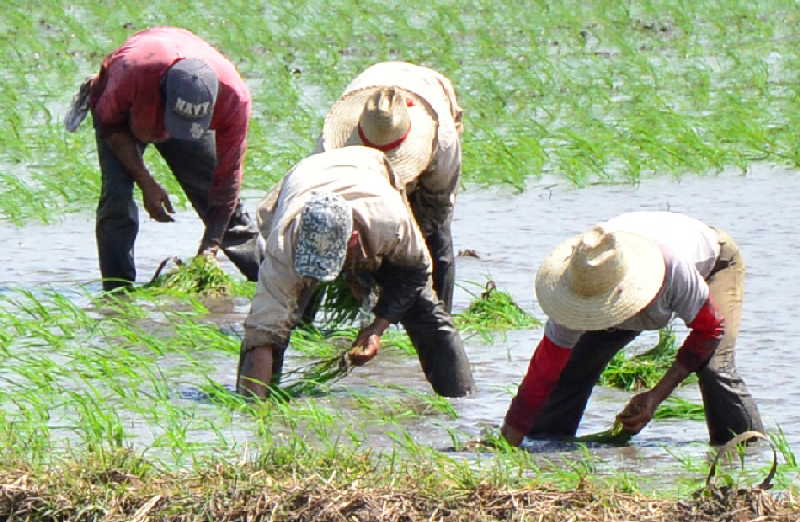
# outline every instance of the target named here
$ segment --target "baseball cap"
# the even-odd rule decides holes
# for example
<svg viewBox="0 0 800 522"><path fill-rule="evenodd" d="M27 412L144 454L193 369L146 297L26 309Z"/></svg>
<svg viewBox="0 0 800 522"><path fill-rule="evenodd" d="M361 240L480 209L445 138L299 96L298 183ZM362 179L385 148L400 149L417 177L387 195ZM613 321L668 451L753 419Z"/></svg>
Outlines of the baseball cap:
<svg viewBox="0 0 800 522"><path fill-rule="evenodd" d="M333 281L340 273L346 257L348 241L352 232L352 211L349 204L339 195L328 192L315 192L306 202L301 213L297 245L295 252L294 266L297 273L302 276L310 277L322 282Z"/></svg>
<svg viewBox="0 0 800 522"><path fill-rule="evenodd" d="M170 136L177 139L194 140L202 138L208 129L213 115L214 105L217 97L219 84L217 76L213 69L202 60L198 59L183 59L172 65L167 71L165 81L165 92L166 104L164 120L166 129Z"/></svg>

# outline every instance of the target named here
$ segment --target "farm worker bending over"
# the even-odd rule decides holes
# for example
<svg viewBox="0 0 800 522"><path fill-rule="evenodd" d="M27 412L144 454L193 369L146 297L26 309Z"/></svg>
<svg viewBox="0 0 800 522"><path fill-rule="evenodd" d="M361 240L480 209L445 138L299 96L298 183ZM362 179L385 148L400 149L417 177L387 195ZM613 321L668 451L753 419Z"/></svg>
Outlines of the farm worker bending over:
<svg viewBox="0 0 800 522"><path fill-rule="evenodd" d="M64 123L73 132L90 108L93 116L102 180L101 193L96 215L96 237L104 290L130 285L135 280L134 245L139 226L138 211L133 198L134 183L141 189L144 206L150 217L160 222L171 222L173 210L168 194L150 173L142 160L146 144L153 143L172 171L205 226L197 254L214 257L220 248L249 280L257 279L257 229L242 209L239 197L251 101L249 90L232 63L209 44L187 30L171 27L157 27L137 33L104 59L99 74L83 84Z"/></svg>
<svg viewBox="0 0 800 522"><path fill-rule="evenodd" d="M291 332L300 321L303 309L320 283L344 277L359 298L369 291L360 281L372 279L380 291L373 322L360 331L354 343L353 363L363 364L377 354L381 335L390 324L401 322L417 351L423 371L436 393L450 397L464 396L474 388L474 382L461 339L450 317L431 287L431 263L428 250L408 207L405 195L383 153L371 148L353 146L312 155L297 164L258 207L258 222L264 246L256 292L247 318L237 383L238 391L264 397L268 394L267 384L278 382Z"/></svg>
<svg viewBox="0 0 800 522"><path fill-rule="evenodd" d="M698 374L711 444L722 444L743 431L763 429L756 405L734 366L734 348L740 322L745 267L735 242L723 231L681 214L665 212L637 212L620 215L558 245L539 268L536 278L536 297L548 317L543 338L534 353L527 372L507 412L502 432L508 441L517 446L524 436L574 436L595 382L611 358L643 330L656 330L666 326L674 315L680 317L691 329L670 369L652 389L634 396L618 417L627 432L636 434L650 421L658 405L693 371Z"/></svg>
<svg viewBox="0 0 800 522"><path fill-rule="evenodd" d="M431 254L433 266L433 287L449 313L452 307L455 272L451 224L456 191L461 171L462 110L458 105L452 84L445 76L429 68L402 62L382 62L371 66L351 81L338 101L333 104L326 117L317 150L330 150L347 145L364 145L384 151L407 195L414 215Z"/></svg>

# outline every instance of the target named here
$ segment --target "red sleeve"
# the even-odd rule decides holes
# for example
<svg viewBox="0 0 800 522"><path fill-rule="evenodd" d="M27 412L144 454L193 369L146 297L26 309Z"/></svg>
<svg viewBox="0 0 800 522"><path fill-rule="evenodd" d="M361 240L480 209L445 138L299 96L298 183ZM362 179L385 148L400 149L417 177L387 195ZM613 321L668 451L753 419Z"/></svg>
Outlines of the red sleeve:
<svg viewBox="0 0 800 522"><path fill-rule="evenodd" d="M677 354L676 359L685 367L691 371L695 371L702 367L715 351L724 333L724 319L714 305L710 296L709 297L688 326L691 330Z"/></svg>
<svg viewBox="0 0 800 522"><path fill-rule="evenodd" d="M506 424L524 433L528 432L534 424L536 416L545 403L556 384L571 354L571 350L558 346L545 336L538 345L531 359L528 370L507 412L505 419Z"/></svg>
<svg viewBox="0 0 800 522"><path fill-rule="evenodd" d="M246 139L251 102L249 98L244 99L236 98L230 104L231 108L219 107L215 109L226 116L221 125L217 126L215 130L217 165L215 169L212 184L209 193L209 214L206 221L206 239L214 239L220 241L238 201L243 175L243 164L247 144Z"/></svg>

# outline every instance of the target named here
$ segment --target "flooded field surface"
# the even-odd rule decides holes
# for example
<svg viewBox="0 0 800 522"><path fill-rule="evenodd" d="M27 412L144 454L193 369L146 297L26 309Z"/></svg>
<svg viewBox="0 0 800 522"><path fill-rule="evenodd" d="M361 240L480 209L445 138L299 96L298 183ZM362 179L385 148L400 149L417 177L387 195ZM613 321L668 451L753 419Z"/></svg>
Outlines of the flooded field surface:
<svg viewBox="0 0 800 522"><path fill-rule="evenodd" d="M636 210L668 210L684 212L728 231L741 247L749 271L736 362L758 405L769 430L783 429L792 448L800 448L800 383L796 377L800 354L796 346L800 325L792 313L800 297L795 278L796 223L800 222L800 173L763 165L742 174L645 181L638 186L605 184L578 190L540 181L519 195L504 188L462 191L457 202L454 233L457 250L473 249L477 255L458 258L456 311L462 311L489 278L526 310L543 319L533 293L533 275L544 256L561 240L615 214ZM450 401L457 415L442 414L442 408L431 407L430 390L415 359L391 349L384 350L374 361L335 384L329 393L315 400L347 416L365 415L365 399L377 408L396 409L395 422L418 441L440 450L452 445L453 432L466 441L499 424L542 331L526 330L497 335L491 344L476 335L465 339L479 390L474 396ZM98 291L93 215L70 215L57 225L0 226L0 242L7 247L0 252L0 293L7 295L22 289L38 292L51 287L84 307L87 293ZM598 471L631 471L655 477L666 471L677 474L685 472L683 459L700 459L708 452L706 428L702 421L666 420L653 422L625 448L591 448L598 460ZM172 255L189 258L195 251L202 229L192 213L183 209L174 224L163 225L143 219L136 252L139 283L149 279L162 259ZM235 383L236 355L199 349L195 356L212 368L207 375L189 375L169 381L172 406L191 410L193 418L213 424L224 407L209 401L196 385L209 377L228 389ZM598 386L593 395L578 434L605 430L631 394ZM224 435L234 447L256 439L247 415L234 414L222 428L194 424L188 438L200 444ZM225 331L238 332L249 303L244 298L219 303L208 317ZM133 446L150 445L157 435L140 413L122 412L127 439ZM397 429L372 422L365 433L365 441L378 448L392 444L385 432ZM575 448L535 442L529 449L551 455L556 451L578 452ZM676 394L699 403L697 384L685 384ZM657 340L656 333L640 336L630 350L648 348ZM305 360L290 350L286 368L302 364ZM247 208L253 208L261 194L246 194ZM756 462L765 462L766 451L755 450ZM416 413L404 423L402 412L406 410ZM11 380L0 380L0 389L8 390ZM675 327L680 341L685 334L682 325ZM231 264L222 265L233 274Z"/></svg>

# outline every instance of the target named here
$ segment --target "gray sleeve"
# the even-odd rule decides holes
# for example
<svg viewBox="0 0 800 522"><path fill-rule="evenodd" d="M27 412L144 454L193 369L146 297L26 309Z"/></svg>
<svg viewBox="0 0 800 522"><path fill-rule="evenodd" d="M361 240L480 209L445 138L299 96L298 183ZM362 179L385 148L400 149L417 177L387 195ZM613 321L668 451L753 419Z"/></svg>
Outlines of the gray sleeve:
<svg viewBox="0 0 800 522"><path fill-rule="evenodd" d="M244 322L245 332L245 345L249 347L263 345L283 345L289 338L302 313L301 305L308 291L303 280L274 257L267 254L260 266L256 292L251 305L250 311Z"/></svg>
<svg viewBox="0 0 800 522"><path fill-rule="evenodd" d="M667 264L669 285L667 289L667 300L673 314L683 320L687 325L693 321L700 309L708 299L710 291L706 282L694 265L674 257Z"/></svg>
<svg viewBox="0 0 800 522"><path fill-rule="evenodd" d="M545 336L556 345L562 348L570 349L574 347L585 331L573 330L557 323L551 319L548 319L545 325L544 332Z"/></svg>

